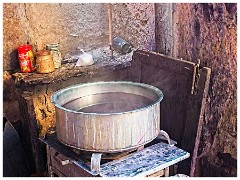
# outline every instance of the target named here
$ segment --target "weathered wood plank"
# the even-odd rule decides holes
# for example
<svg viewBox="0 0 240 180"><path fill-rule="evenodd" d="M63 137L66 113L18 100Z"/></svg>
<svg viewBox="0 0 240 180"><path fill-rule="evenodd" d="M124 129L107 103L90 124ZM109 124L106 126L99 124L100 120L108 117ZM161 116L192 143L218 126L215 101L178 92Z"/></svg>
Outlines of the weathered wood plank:
<svg viewBox="0 0 240 180"><path fill-rule="evenodd" d="M53 177L66 177L62 172L52 166L50 168L50 175L48 176Z"/></svg>
<svg viewBox="0 0 240 180"><path fill-rule="evenodd" d="M47 160L47 173L50 178L51 176L51 167L52 165L51 160L51 156L49 156L50 152L50 146L46 146Z"/></svg>
<svg viewBox="0 0 240 180"><path fill-rule="evenodd" d="M137 59L141 61L143 63L157 67L157 68L166 70L180 74L188 75L192 76L193 72L193 68L195 64L191 62L180 59L175 58L161 54L154 52L150 51L139 50L135 51L133 55L133 59Z"/></svg>
<svg viewBox="0 0 240 180"><path fill-rule="evenodd" d="M132 66L128 67L127 78L128 78L127 80L131 81L140 82L141 72L141 62L136 60L135 61L131 61L131 65ZM132 59L138 59L140 58L138 54L139 53L134 52L133 55Z"/></svg>
<svg viewBox="0 0 240 180"><path fill-rule="evenodd" d="M60 176L77 177L91 177L95 176L91 174L86 171L75 164L71 162L71 163L64 165L63 166L58 158L56 158L58 152L54 149L55 148L50 147L50 154L47 155L50 156L51 156L51 166L52 170L56 169L55 172ZM69 157L62 155L64 154L58 154L62 156L60 157L64 159L69 159Z"/></svg>
<svg viewBox="0 0 240 180"><path fill-rule="evenodd" d="M185 150L192 153L192 158L187 160L179 165L179 173L183 173L192 176L194 175L195 168L198 149L200 141L201 134L203 121L205 107L209 86L211 70L208 68L202 68L199 72L199 78L196 90L196 94L190 95L188 101L187 109L188 109L184 131L182 140L181 147Z"/></svg>
<svg viewBox="0 0 240 180"><path fill-rule="evenodd" d="M204 111L210 76L210 68L202 68L200 71L200 78L198 82L197 91L195 95L191 95L192 83L193 85L194 68L195 64L187 61L172 58L161 54L144 51L136 51L133 55L133 61L139 61L140 64L134 63L142 68L140 69L141 75L139 79L138 77L139 82L146 83L157 87L163 91L164 97L163 101L161 103L161 123L160 128L166 131L170 136L170 137L178 142L178 146L191 153L192 157L191 174L193 174L195 165L200 138ZM185 164L185 168L180 165L180 172L185 173L189 175L191 160L189 159L181 164Z"/></svg>
<svg viewBox="0 0 240 180"><path fill-rule="evenodd" d="M178 60L159 54L151 52L141 51L137 51L133 56L133 61L141 61L141 73L140 82L152 85L162 90L164 95L163 101L161 103L161 117L160 128L164 130L169 134L171 138L177 141L181 148L181 144L184 127L187 111L186 107L188 98L191 91L192 84L192 80L194 64L186 61Z"/></svg>
<svg viewBox="0 0 240 180"><path fill-rule="evenodd" d="M27 152L27 156L31 170L32 173L42 173L46 170L45 165L43 154L43 146L39 140L38 137L38 129L35 112L34 111L34 106L32 96L31 98L32 93L30 92L25 92L21 95L20 100L20 106L22 110L24 132L25 134L26 142L28 145Z"/></svg>

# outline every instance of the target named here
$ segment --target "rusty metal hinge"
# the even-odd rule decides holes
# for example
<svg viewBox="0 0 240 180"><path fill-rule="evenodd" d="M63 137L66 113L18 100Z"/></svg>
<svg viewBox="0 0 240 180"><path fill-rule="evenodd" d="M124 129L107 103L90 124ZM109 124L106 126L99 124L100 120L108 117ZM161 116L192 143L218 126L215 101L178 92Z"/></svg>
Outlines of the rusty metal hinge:
<svg viewBox="0 0 240 180"><path fill-rule="evenodd" d="M191 90L191 94L192 94L196 95L198 83L200 75L199 73L200 59L198 59L198 62L194 65L193 74L192 86Z"/></svg>

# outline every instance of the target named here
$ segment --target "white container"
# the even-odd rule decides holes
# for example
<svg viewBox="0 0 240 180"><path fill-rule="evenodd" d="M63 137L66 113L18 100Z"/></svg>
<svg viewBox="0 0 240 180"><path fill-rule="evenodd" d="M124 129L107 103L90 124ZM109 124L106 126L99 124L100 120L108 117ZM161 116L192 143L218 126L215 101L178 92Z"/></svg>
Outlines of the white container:
<svg viewBox="0 0 240 180"><path fill-rule="evenodd" d="M94 64L93 58L91 54L87 53L85 53L82 49L80 50L84 53L80 55L78 60L76 64L76 66L86 66Z"/></svg>

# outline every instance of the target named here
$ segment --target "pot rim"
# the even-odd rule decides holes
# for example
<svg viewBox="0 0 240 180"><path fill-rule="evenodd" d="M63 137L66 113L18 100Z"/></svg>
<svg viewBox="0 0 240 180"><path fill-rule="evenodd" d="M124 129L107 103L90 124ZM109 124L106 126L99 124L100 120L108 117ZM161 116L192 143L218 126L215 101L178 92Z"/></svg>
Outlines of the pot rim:
<svg viewBox="0 0 240 180"><path fill-rule="evenodd" d="M132 113L145 110L155 105L156 104L161 102L164 96L161 90L156 87L153 86L148 84L136 82L126 81L99 81L97 82L93 82L81 83L69 86L65 88L59 90L53 93L53 94L51 97L51 102L58 108L65 111L77 114L92 115L104 116L113 115L119 115L123 114ZM128 111L119 112L107 113L103 113L85 112L77 111L69 109L66 108L56 103L56 100L57 96L63 92L68 90L74 87L83 86L88 86L95 85L97 84L126 84L148 88L152 90L158 95L158 99L152 103L146 106L136 109Z"/></svg>

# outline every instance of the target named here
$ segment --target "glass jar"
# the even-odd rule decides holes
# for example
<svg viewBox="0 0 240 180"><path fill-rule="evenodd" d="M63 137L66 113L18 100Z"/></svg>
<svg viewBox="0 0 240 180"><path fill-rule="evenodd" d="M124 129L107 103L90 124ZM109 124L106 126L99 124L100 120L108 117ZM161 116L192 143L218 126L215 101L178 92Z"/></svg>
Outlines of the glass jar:
<svg viewBox="0 0 240 180"><path fill-rule="evenodd" d="M59 45L58 43L51 43L53 44L48 44L46 45L46 49L49 50L54 62L54 66L55 68L56 69L61 67L61 63L62 59L60 50Z"/></svg>

